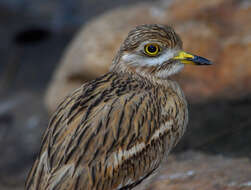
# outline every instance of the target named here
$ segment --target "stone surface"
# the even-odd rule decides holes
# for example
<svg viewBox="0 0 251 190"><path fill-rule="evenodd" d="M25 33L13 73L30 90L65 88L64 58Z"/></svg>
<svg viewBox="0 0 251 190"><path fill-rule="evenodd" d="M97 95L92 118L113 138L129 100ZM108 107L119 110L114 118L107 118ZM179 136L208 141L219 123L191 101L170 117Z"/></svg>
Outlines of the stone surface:
<svg viewBox="0 0 251 190"><path fill-rule="evenodd" d="M177 190L202 190L251 190L251 161L246 158L230 158L219 155L210 155L199 152L188 151L183 153L175 154L171 154L168 158L163 164L161 168L156 175L149 179L151 181L145 181L141 184L134 189L136 190L164 190L168 189ZM11 176L7 179L0 181L0 188L7 190L19 190L23 189L23 184L19 182L11 183L9 182L17 179ZM23 175L23 181L25 176Z"/></svg>
<svg viewBox="0 0 251 190"><path fill-rule="evenodd" d="M208 155L197 152L188 151L174 156L169 157L166 163L162 168L159 175L156 175L152 180L152 184L148 187L140 188L138 189L153 190L164 190L168 189L177 190L232 190L251 190L251 164L250 160L243 158L235 159L231 158L227 158L219 155L215 156Z"/></svg>
<svg viewBox="0 0 251 190"><path fill-rule="evenodd" d="M106 13L86 24L81 30L67 49L59 65L47 92L45 103L50 111L54 110L63 97L75 88L79 86L85 81L93 79L108 71L110 65L114 56L122 41L130 29L136 25L144 23L160 23L173 25L182 38L184 43L184 50L204 56L212 60L215 64L214 66L201 68L196 68L193 66L188 66L177 78L189 99L196 102L217 96L234 97L240 93L245 94L251 91L250 85L251 77L251 67L250 56L251 36L250 32L251 8L250 2L246 0L241 1L227 0L199 1L193 0L183 1L180 0L176 1L162 1L140 4L133 6L116 9Z"/></svg>
<svg viewBox="0 0 251 190"><path fill-rule="evenodd" d="M251 62L249 61L251 57L251 33L247 36L234 36L228 39L224 44L224 48L222 51L221 56L217 61L221 63L219 66L219 73L218 82L222 84L226 88L229 95L239 96L241 94L245 93L246 89L250 91L251 85Z"/></svg>

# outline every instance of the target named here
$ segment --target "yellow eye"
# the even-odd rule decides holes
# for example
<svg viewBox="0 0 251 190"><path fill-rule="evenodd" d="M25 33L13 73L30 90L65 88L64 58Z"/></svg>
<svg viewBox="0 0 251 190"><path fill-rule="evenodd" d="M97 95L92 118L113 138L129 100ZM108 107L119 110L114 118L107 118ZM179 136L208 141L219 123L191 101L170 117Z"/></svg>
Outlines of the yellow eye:
<svg viewBox="0 0 251 190"><path fill-rule="evenodd" d="M145 45L144 49L145 53L149 56L157 56L160 51L160 48L158 44L155 44L152 43Z"/></svg>

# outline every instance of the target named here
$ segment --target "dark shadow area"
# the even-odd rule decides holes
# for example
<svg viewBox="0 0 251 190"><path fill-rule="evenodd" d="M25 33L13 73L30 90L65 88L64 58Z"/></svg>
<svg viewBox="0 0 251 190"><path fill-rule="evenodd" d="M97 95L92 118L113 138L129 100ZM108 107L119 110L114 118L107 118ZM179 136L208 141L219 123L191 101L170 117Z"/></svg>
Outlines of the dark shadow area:
<svg viewBox="0 0 251 190"><path fill-rule="evenodd" d="M251 158L251 146L250 148L251 140L251 120L250 116L251 104L251 95L245 95L247 96L236 99L227 100L222 97L222 98L211 100L207 102L198 104L190 104L190 119L187 131L184 137L174 151L178 152L183 151L190 149L199 150L208 153L213 154L217 154L235 157L247 157Z"/></svg>
<svg viewBox="0 0 251 190"><path fill-rule="evenodd" d="M16 43L18 45L34 45L44 41L51 37L51 32L47 29L46 29L39 27L33 26L35 27L28 27L25 29L18 32L14 37L14 43Z"/></svg>

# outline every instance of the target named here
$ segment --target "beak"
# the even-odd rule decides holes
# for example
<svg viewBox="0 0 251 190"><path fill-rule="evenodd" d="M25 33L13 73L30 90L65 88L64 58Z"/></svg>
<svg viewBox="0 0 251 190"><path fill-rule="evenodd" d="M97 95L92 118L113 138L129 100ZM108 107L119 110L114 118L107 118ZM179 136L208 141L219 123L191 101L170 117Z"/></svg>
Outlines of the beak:
<svg viewBox="0 0 251 190"><path fill-rule="evenodd" d="M188 53L184 52L185 51L180 51L178 55L173 58L173 59L178 60L182 63L184 64L201 65L212 65L212 62L205 58L198 56Z"/></svg>

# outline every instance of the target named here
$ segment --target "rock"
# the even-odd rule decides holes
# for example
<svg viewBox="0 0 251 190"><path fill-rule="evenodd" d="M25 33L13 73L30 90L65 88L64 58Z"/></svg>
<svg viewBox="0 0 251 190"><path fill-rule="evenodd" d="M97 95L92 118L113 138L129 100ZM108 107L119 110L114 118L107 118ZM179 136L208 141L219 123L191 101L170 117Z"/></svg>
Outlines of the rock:
<svg viewBox="0 0 251 190"><path fill-rule="evenodd" d="M106 13L86 24L80 31L68 48L60 63L52 81L49 86L45 100L47 107L51 113L65 96L84 82L95 78L107 72L114 56L120 45L130 29L137 25L145 23L159 23L173 25L184 41L184 50L207 57L215 63L213 66L196 68L193 66L187 66L182 73L176 77L184 90L187 97L193 102L197 102L218 96L227 98L231 97L235 97L239 94L247 94L251 92L250 83L251 75L250 70L251 66L250 59L250 33L251 27L249 23L251 19L251 7L249 1L245 0L241 1L227 0L199 1L193 0L184 1L180 0L176 1L160 1L156 2L139 4L129 7L119 8Z"/></svg>
<svg viewBox="0 0 251 190"><path fill-rule="evenodd" d="M218 68L219 72L218 82L223 86L224 86L227 91L224 95L227 93L232 96L239 96L245 93L244 89L250 90L251 84L251 62L249 61L251 57L250 53L251 51L251 34L246 36L234 36L228 39L223 45L224 47L221 54L221 58L220 56L217 61L221 63Z"/></svg>
<svg viewBox="0 0 251 190"><path fill-rule="evenodd" d="M228 158L218 155L214 156L205 154L198 152L189 151L181 154L175 155L170 156L167 160L161 169L160 173L151 179L150 185L142 184L134 190L164 190L168 189L177 190L202 190L246 190L251 189L251 163L249 159L243 158L234 159L232 158Z"/></svg>

